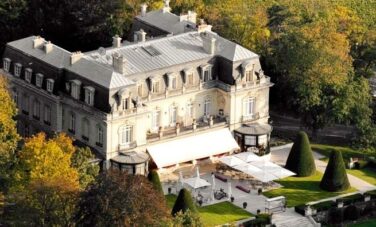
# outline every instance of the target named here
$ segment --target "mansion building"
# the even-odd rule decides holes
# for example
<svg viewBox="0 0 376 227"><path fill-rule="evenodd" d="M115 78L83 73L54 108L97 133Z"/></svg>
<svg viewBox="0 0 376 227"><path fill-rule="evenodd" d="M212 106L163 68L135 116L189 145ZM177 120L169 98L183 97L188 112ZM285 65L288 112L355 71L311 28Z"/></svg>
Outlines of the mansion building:
<svg viewBox="0 0 376 227"><path fill-rule="evenodd" d="M185 15L176 15L171 13L167 0L163 9L149 12L146 5L142 5L140 15L135 18L131 33L124 42L119 36L113 37L113 46L84 53L68 51L38 36L31 36L8 43L2 56L1 73L9 79L11 92L18 109L18 130L21 135L28 136L41 131L51 135L57 132L64 132L73 138L78 145L88 146L104 160L104 166L124 169L134 174L146 174L149 162L153 162L160 168L171 166L183 162L215 156L231 151L220 150L233 140L242 151L250 147L264 147L268 152L271 127L268 123L269 115L269 90L272 84L261 68L258 55L236 43L228 40L211 31L211 26L201 21L196 24L196 14L190 11ZM164 157L171 158L170 162L160 160L158 152L166 152ZM183 148L180 154L179 146Z"/></svg>

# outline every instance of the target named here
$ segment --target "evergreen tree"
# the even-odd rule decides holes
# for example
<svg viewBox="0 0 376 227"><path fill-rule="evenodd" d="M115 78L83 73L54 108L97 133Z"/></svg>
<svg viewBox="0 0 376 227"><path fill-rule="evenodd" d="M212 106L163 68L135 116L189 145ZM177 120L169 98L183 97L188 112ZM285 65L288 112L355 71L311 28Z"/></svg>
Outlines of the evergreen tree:
<svg viewBox="0 0 376 227"><path fill-rule="evenodd" d="M155 189L163 194L163 191L159 176L156 170L153 170L149 172L148 177L149 180L153 185Z"/></svg>
<svg viewBox="0 0 376 227"><path fill-rule="evenodd" d="M323 177L320 184L321 189L334 192L347 190L350 186L350 184L347 175L344 162L341 154L340 151L336 150L332 150L328 165L327 166Z"/></svg>
<svg viewBox="0 0 376 227"><path fill-rule="evenodd" d="M183 188L184 189L181 189L177 198L175 202L174 206L172 210L172 215L174 216L180 211L185 212L189 209L192 212L196 213L197 211L195 204L193 203L191 194L187 189Z"/></svg>
<svg viewBox="0 0 376 227"><path fill-rule="evenodd" d="M297 174L298 177L304 177L313 175L316 171L316 168L309 140L307 135L305 132L301 131L302 132L299 132L295 140L287 160L286 165L285 167L291 171Z"/></svg>

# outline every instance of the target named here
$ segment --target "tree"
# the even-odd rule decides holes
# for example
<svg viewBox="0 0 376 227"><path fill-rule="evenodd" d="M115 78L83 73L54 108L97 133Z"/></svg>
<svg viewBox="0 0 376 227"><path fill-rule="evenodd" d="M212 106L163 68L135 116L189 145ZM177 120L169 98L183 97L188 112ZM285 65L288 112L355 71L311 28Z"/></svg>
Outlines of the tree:
<svg viewBox="0 0 376 227"><path fill-rule="evenodd" d="M168 214L163 195L156 191L151 183L145 177L138 175L129 175L124 172L116 170L110 170L99 175L96 181L90 185L82 194L78 206L78 210L75 217L78 225L93 226L162 226L168 222Z"/></svg>
<svg viewBox="0 0 376 227"><path fill-rule="evenodd" d="M7 190L12 182L14 166L16 162L16 151L18 142L21 137L17 134L16 123L14 119L17 112L16 106L11 97L8 86L6 78L0 74L0 101L1 105L0 112L0 183L0 189Z"/></svg>
<svg viewBox="0 0 376 227"><path fill-rule="evenodd" d="M194 203L193 203L191 194L187 189L183 188L184 189L181 189L176 200L172 210L172 215L174 216L180 211L184 213L185 212L189 209L191 212L196 213L197 211L197 209Z"/></svg>
<svg viewBox="0 0 376 227"><path fill-rule="evenodd" d="M347 190L350 186L345 167L341 152L337 150L332 150L330 157L329 162L327 166L323 177L320 184L320 188L327 191L331 191L334 192Z"/></svg>
<svg viewBox="0 0 376 227"><path fill-rule="evenodd" d="M314 159L307 134L305 132L301 131L297 134L297 135L286 162L285 168L286 168L292 171L297 174L298 177L304 177L313 175L316 171L316 167L315 164Z"/></svg>
<svg viewBox="0 0 376 227"><path fill-rule="evenodd" d="M188 209L186 212L179 211L173 219L173 226L176 227L202 227L203 225L199 216L198 213L193 212Z"/></svg>
<svg viewBox="0 0 376 227"><path fill-rule="evenodd" d="M85 189L90 183L94 181L99 172L99 165L90 162L95 158L95 157L89 147L84 147L86 148L77 148L75 152L73 153L71 161L71 165L77 170L79 177L80 188Z"/></svg>
<svg viewBox="0 0 376 227"><path fill-rule="evenodd" d="M159 177L158 172L155 170L151 170L153 171L150 171L148 175L148 179L153 185L155 189L163 194L163 191L161 183Z"/></svg>
<svg viewBox="0 0 376 227"><path fill-rule="evenodd" d="M24 186L37 182L46 186L50 185L64 191L74 191L79 189L78 173L76 169L71 166L71 158L74 151L75 150L71 139L62 133L57 135L51 139L46 139L46 135L43 133L39 133L25 140L25 144L22 150L19 154L19 158L20 162L18 167L18 171L21 176L21 181Z"/></svg>

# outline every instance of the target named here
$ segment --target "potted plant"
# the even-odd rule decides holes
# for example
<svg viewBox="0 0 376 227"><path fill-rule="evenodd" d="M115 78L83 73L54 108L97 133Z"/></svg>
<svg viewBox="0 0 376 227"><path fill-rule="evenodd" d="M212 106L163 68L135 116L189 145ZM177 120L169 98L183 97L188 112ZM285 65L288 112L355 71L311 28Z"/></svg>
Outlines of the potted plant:
<svg viewBox="0 0 376 227"><path fill-rule="evenodd" d="M258 191L258 195L261 195L262 191L262 188L259 188Z"/></svg>
<svg viewBox="0 0 376 227"><path fill-rule="evenodd" d="M209 126L212 126L214 122L213 120L213 116L211 114L209 117Z"/></svg>
<svg viewBox="0 0 376 227"><path fill-rule="evenodd" d="M175 128L177 136L180 132L180 123L176 123L176 128Z"/></svg>
<svg viewBox="0 0 376 227"><path fill-rule="evenodd" d="M243 209L246 209L247 205L247 202L243 202Z"/></svg>
<svg viewBox="0 0 376 227"><path fill-rule="evenodd" d="M163 128L161 125L158 130L158 134L161 139L163 136Z"/></svg>
<svg viewBox="0 0 376 227"><path fill-rule="evenodd" d="M194 118L192 122L192 126L193 130L196 130L197 126L196 119Z"/></svg>
<svg viewBox="0 0 376 227"><path fill-rule="evenodd" d="M230 198L231 202L234 202L234 197L232 195Z"/></svg>

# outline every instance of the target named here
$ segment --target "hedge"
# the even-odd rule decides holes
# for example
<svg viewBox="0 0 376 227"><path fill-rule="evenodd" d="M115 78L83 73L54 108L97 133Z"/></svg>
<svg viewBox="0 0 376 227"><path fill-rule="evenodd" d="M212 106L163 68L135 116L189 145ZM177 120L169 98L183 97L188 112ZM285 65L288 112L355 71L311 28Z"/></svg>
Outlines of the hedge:
<svg viewBox="0 0 376 227"><path fill-rule="evenodd" d="M252 220L247 221L242 224L245 227L261 227L266 225L271 224L271 216L270 214L262 213L263 214L256 215L256 218Z"/></svg>
<svg viewBox="0 0 376 227"><path fill-rule="evenodd" d="M312 207L311 208L318 210L316 211L318 212L325 211L335 206L335 202L331 201L326 201L318 203L310 206Z"/></svg>
<svg viewBox="0 0 376 227"><path fill-rule="evenodd" d="M301 131L297 134L297 136L291 149L290 153L286 162L285 168L286 168L295 173L296 173L296 176L301 177L305 177L310 176L316 173L316 168L315 164L314 159L307 134L305 132Z"/></svg>
<svg viewBox="0 0 376 227"><path fill-rule="evenodd" d="M337 150L332 150L328 165L327 166L323 177L320 183L320 188L324 190L334 192L347 190L350 186L345 167L345 165L342 158L341 152Z"/></svg>
<svg viewBox="0 0 376 227"><path fill-rule="evenodd" d="M197 209L194 203L193 203L191 194L187 189L183 188L184 189L181 189L173 207L172 211L172 215L174 216L180 211L185 212L189 209L192 212L196 213L197 211Z"/></svg>
<svg viewBox="0 0 376 227"><path fill-rule="evenodd" d="M149 172L148 177L149 180L153 185L155 189L163 194L163 191L159 176L156 170L153 170Z"/></svg>
<svg viewBox="0 0 376 227"><path fill-rule="evenodd" d="M343 202L344 205L348 205L352 204L356 202L364 201L364 196L361 194L357 193L357 194L352 195L340 198L337 199L337 203L339 202Z"/></svg>

